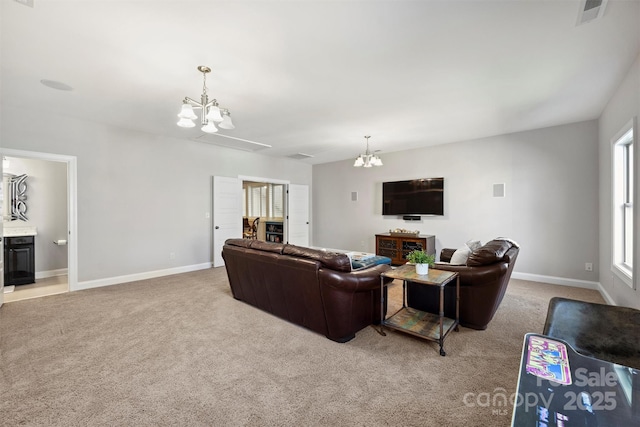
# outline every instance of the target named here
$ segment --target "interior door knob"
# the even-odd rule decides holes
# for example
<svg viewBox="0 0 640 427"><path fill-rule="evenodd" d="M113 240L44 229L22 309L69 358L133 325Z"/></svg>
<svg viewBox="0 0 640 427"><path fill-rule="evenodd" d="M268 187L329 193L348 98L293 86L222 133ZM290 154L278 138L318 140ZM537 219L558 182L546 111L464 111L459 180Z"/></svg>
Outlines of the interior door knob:
<svg viewBox="0 0 640 427"><path fill-rule="evenodd" d="M218 229L219 229L219 226L216 226L213 228Z"/></svg>

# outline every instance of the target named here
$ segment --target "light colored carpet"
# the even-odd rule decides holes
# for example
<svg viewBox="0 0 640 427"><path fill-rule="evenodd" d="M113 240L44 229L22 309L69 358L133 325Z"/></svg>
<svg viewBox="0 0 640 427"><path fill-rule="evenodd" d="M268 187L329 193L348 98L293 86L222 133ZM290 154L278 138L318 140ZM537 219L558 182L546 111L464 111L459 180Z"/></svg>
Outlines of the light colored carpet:
<svg viewBox="0 0 640 427"><path fill-rule="evenodd" d="M446 357L439 356L437 344L389 330L384 338L372 326L361 330L351 342L340 344L233 299L223 267L143 281L5 304L0 310L0 424L4 426L24 425L95 426L162 426L167 425L218 426L510 426L511 408L478 406L476 396L480 393L514 393L524 333L542 331L549 298L559 296L603 303L597 291L512 280L500 309L486 332L462 328L445 341ZM393 284L390 297L399 300L401 284Z"/></svg>

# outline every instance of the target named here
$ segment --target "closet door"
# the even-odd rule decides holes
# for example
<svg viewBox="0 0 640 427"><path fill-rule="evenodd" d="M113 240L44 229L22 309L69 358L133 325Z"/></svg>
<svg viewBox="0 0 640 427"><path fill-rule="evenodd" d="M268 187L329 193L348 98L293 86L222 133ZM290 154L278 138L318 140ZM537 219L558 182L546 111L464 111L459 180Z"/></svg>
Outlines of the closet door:
<svg viewBox="0 0 640 427"><path fill-rule="evenodd" d="M224 261L221 254L224 243L228 238L242 238L242 181L236 178L213 176L213 233L213 267L219 267L224 265Z"/></svg>
<svg viewBox="0 0 640 427"><path fill-rule="evenodd" d="M309 214L310 210L309 205L309 187L305 185L289 184L288 191L288 209L287 213L288 217L288 227L287 239L288 243L300 246L309 246Z"/></svg>

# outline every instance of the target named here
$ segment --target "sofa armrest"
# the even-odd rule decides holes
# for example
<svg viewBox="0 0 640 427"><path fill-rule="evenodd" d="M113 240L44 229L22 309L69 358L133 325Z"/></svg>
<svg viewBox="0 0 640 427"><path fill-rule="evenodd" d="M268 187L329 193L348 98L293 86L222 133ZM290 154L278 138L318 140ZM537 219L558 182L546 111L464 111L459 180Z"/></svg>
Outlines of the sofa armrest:
<svg viewBox="0 0 640 427"><path fill-rule="evenodd" d="M452 256L456 249L447 248L443 248L441 251L440 256L440 262L450 262Z"/></svg>
<svg viewBox="0 0 640 427"><path fill-rule="evenodd" d="M437 265L435 268L442 270L457 272L459 273L461 287L468 286L476 286L480 287L489 286L494 286L501 278L505 274L508 267L506 263L497 263L492 265L477 267L473 266L442 264Z"/></svg>
<svg viewBox="0 0 640 427"><path fill-rule="evenodd" d="M380 274L392 268L385 264L381 264L364 269L351 272L343 272L322 268L318 272L321 286L327 286L337 291L349 293L370 291L374 289L380 289ZM393 280L385 278L385 285Z"/></svg>

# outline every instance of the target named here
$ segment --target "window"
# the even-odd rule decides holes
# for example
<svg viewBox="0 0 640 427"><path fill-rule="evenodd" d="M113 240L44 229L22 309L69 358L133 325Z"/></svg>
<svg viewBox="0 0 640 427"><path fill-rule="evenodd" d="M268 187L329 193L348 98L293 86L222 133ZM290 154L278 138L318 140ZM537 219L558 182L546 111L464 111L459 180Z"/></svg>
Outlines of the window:
<svg viewBox="0 0 640 427"><path fill-rule="evenodd" d="M633 258L634 240L633 236L634 220L633 206L634 196L634 130L631 122L613 141L613 250L612 269L624 282L633 288Z"/></svg>
<svg viewBox="0 0 640 427"><path fill-rule="evenodd" d="M284 217L284 184L279 184L246 182L243 186L243 215L246 217L261 217L280 218Z"/></svg>
<svg viewBox="0 0 640 427"><path fill-rule="evenodd" d="M252 186L248 188L248 194L246 208L247 206L247 216L252 217L266 217L267 205L266 201L267 189L265 184L257 186Z"/></svg>
<svg viewBox="0 0 640 427"><path fill-rule="evenodd" d="M284 215L284 185L280 184L269 184L269 198L271 202L270 205L270 211L269 215L274 218L282 218Z"/></svg>

